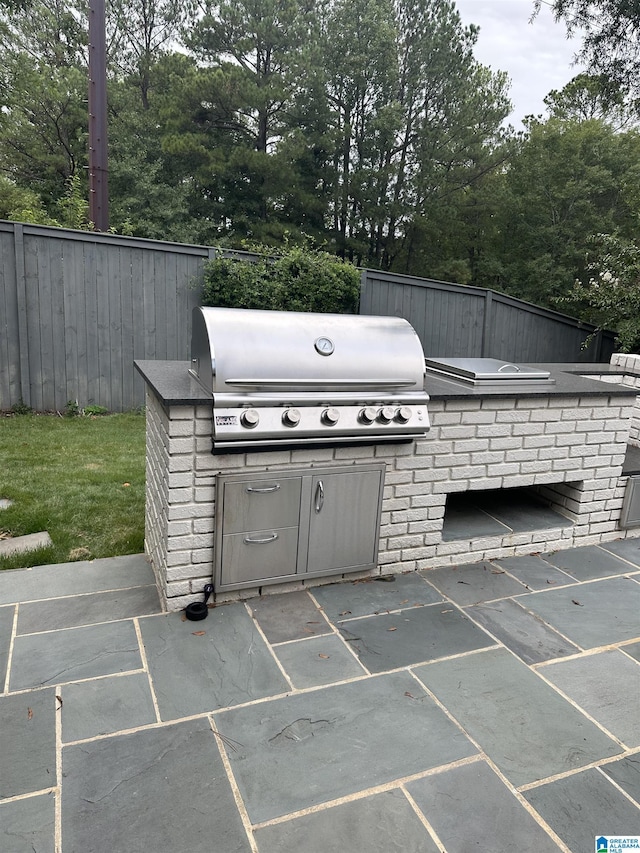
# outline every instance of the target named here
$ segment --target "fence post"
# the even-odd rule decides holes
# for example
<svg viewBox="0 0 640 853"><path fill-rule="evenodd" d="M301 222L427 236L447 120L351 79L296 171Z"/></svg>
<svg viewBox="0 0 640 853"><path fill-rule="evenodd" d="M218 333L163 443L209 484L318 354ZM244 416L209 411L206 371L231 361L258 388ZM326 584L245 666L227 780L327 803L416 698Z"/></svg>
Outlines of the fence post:
<svg viewBox="0 0 640 853"><path fill-rule="evenodd" d="M31 407L30 369L29 358L28 325L26 286L24 235L23 224L14 222L14 245L16 280L16 292L18 319L18 346L21 402Z"/></svg>
<svg viewBox="0 0 640 853"><path fill-rule="evenodd" d="M481 351L481 356L486 358L488 345L489 345L492 331L492 321L493 291L488 289L485 293L484 306L484 314L482 338Z"/></svg>
<svg viewBox="0 0 640 853"><path fill-rule="evenodd" d="M603 337L602 330L598 329L596 336L596 340L595 355L598 363L602 361Z"/></svg>
<svg viewBox="0 0 640 853"><path fill-rule="evenodd" d="M362 269L360 277L360 288L358 304L358 313L361 314L363 313L363 306L368 295L367 283L368 277L367 275L368 271L367 269Z"/></svg>

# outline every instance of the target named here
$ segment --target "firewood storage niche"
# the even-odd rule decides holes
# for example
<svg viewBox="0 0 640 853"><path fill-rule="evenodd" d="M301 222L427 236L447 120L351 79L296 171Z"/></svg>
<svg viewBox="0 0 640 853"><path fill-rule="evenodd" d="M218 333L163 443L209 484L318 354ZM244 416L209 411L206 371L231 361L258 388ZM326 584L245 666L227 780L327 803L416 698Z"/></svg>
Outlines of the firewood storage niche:
<svg viewBox="0 0 640 853"><path fill-rule="evenodd" d="M373 569L377 563L380 521L385 463L299 469L218 475L216 479L216 533L214 582L215 592L220 592L300 579L319 577Z"/></svg>

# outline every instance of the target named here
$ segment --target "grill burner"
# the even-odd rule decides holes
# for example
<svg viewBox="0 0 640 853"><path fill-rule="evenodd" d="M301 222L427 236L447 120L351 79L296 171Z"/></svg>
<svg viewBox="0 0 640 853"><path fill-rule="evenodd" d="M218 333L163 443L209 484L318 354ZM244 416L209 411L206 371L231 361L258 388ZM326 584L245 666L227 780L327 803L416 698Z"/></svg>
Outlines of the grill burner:
<svg viewBox="0 0 640 853"><path fill-rule="evenodd" d="M279 444L293 445L379 442L410 440L422 435L430 428L424 386L424 358L420 341L410 324L401 318L266 311L219 308L194 308L190 372L213 398L213 452L247 448L270 449Z"/></svg>

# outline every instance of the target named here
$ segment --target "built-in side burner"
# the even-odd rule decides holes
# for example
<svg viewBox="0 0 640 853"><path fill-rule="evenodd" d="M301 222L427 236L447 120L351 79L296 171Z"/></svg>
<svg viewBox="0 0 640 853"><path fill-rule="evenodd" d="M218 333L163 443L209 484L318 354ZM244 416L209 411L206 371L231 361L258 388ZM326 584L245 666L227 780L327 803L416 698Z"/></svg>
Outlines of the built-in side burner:
<svg viewBox="0 0 640 853"><path fill-rule="evenodd" d="M517 364L492 358L431 358L425 360L427 372L445 378L484 388L502 388L509 389L522 387L527 388L552 385L556 382L551 377L549 371L527 365Z"/></svg>

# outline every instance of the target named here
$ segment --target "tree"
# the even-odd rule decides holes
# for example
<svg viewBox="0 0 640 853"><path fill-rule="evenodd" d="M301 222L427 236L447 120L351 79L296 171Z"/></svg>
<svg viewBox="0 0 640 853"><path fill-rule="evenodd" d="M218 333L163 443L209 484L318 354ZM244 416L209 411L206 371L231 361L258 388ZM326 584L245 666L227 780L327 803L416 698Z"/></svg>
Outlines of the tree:
<svg viewBox="0 0 640 853"><path fill-rule="evenodd" d="M640 92L640 0L550 0L556 20L564 20L569 34L584 33L580 57L594 74L599 75L628 91ZM539 11L542 0L534 0L534 12Z"/></svg>
<svg viewBox="0 0 640 853"><path fill-rule="evenodd" d="M274 158L287 127L286 116L301 75L305 46L315 25L313 0L222 0L207 4L206 14L195 26L186 41L195 56L208 64L215 73L209 76L210 87L203 101L208 106L216 133L227 136L226 149L230 154L223 163L216 157L217 200L234 220L234 233L262 240L267 237L270 222L277 218L276 206L287 184L286 170Z"/></svg>
<svg viewBox="0 0 640 853"><path fill-rule="evenodd" d="M374 208L386 200L381 191L388 182L389 163L386 149L394 140L399 115L393 109L397 73L396 36L392 8L388 0L339 0L329 8L323 24L323 62L325 70L325 93L329 108L331 134L333 138L332 165L332 193L330 207L332 229L336 242L338 254L365 257L372 226L376 227Z"/></svg>
<svg viewBox="0 0 640 853"><path fill-rule="evenodd" d="M246 102L242 113L245 129L251 134L256 150L265 153L271 149L280 132L280 114L285 108L295 85L296 55L301 50L312 23L313 0L306 6L296 0L221 0L208 4L205 16L194 27L187 41L194 53L222 71L231 83L242 89Z"/></svg>
<svg viewBox="0 0 640 853"><path fill-rule="evenodd" d="M36 191L49 214L53 216L56 202L64 195L69 178L76 174L84 176L82 167L86 160L87 115L86 110L86 39L80 3L57 0L33 0L27 8L19 7L10 14L0 14L0 171L17 185Z"/></svg>
<svg viewBox="0 0 640 853"><path fill-rule="evenodd" d="M287 183L281 190L279 197L279 219L286 231L289 240L294 239L303 243L310 238L318 246L329 245L330 234L326 226L330 220L330 206L334 191L333 152L335 148L335 138L332 126L332 114L325 95L324 69L318 58L320 47L317 41L307 47L305 59L307 71L302 78L286 116L286 133L278 144L278 157L287 175Z"/></svg>
<svg viewBox="0 0 640 853"><path fill-rule="evenodd" d="M0 175L0 219L13 220L42 224L57 224L56 220L52 219L43 208L41 200L37 193L27 189L16 186L13 182Z"/></svg>
<svg viewBox="0 0 640 853"><path fill-rule="evenodd" d="M550 117L580 121L599 119L611 125L618 131L632 124L635 118L635 110L627 103L625 94L620 87L612 83L603 75L592 75L582 73L573 78L561 91L553 90L543 99Z"/></svg>
<svg viewBox="0 0 640 853"><path fill-rule="evenodd" d="M458 80L458 97L453 100L456 109L446 112L446 107L441 107L443 114L425 122L420 139L421 144L420 169L416 181L417 190L416 211L403 249L406 253L406 272L418 269L428 258L437 263L443 259L443 254L437 251L438 242L431 237L426 241L417 237L416 225L424 226L418 219L445 223L445 233L457 228L458 210L460 204L464 204L468 189L501 166L509 155L508 134L499 127L509 109L500 90L504 83L494 79L488 69L477 67L469 72L469 77ZM492 84L497 89L492 93Z"/></svg>
<svg viewBox="0 0 640 853"><path fill-rule="evenodd" d="M442 262L456 261L451 269L458 270L467 263L467 249L451 259L449 254L455 243L460 220L458 204L465 204L468 188L499 167L506 157L505 143L509 133L500 127L512 107L507 96L508 81L505 74L492 72L472 58L478 32L476 27L464 28L453 3L422 2L418 11L411 2L402 1L400 19L404 120L399 172L394 193L394 217L388 228L387 265L404 272L434 276L437 270L444 272Z"/></svg>
<svg viewBox="0 0 640 853"><path fill-rule="evenodd" d="M182 26L195 9L195 0L120 0L109 0L109 27L110 31L109 62L111 68L134 83L139 91L143 109L148 110L152 67L166 51L168 47L178 41Z"/></svg>
<svg viewBox="0 0 640 853"><path fill-rule="evenodd" d="M334 3L329 9L323 30L325 86L333 145L331 221L337 251L363 263L430 275L435 258L426 251L429 231L435 230L445 207L451 208L466 186L501 162L499 126L509 111L505 74L493 74L473 59L472 51L478 33L474 27L465 30L452 2L396 0L393 5L385 0Z"/></svg>
<svg viewBox="0 0 640 853"><path fill-rule="evenodd" d="M557 306L556 299L565 297L575 279L585 277L585 250L592 233L604 232L631 236L635 230L639 213L637 184L640 153L640 137L635 131L621 135L599 120L577 121L552 118L546 122L530 121L528 136L522 140L505 173L503 202L496 214L497 225L493 252L500 265L500 287L517 296L548 307Z"/></svg>
<svg viewBox="0 0 640 853"><path fill-rule="evenodd" d="M189 161L164 150L163 142L166 131L165 113L162 109L163 99L158 96L160 70L157 66L149 70L154 92L148 110L141 109L136 81L112 81L109 85L109 110L110 158L109 165L110 219L111 227L118 232L149 238L189 242L199 242L189 202L194 180L189 174ZM176 102L173 106L174 113L180 111L180 105Z"/></svg>

